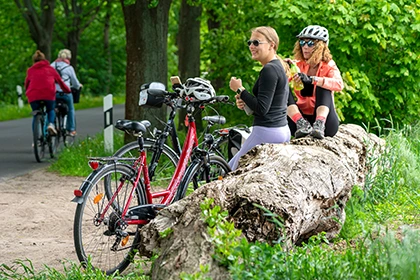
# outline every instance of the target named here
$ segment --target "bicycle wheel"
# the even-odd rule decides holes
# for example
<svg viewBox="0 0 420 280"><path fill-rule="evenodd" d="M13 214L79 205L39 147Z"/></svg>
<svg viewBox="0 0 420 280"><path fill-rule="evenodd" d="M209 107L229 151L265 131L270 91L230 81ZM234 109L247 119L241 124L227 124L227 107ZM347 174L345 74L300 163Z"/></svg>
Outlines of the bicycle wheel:
<svg viewBox="0 0 420 280"><path fill-rule="evenodd" d="M34 121L33 128L33 140L35 159L36 157L37 162L42 162L45 152L45 148L44 127L44 122L43 118L41 114L37 114Z"/></svg>
<svg viewBox="0 0 420 280"><path fill-rule="evenodd" d="M209 161L210 165L209 175L206 171L203 161L198 161L193 163L188 167L184 176L178 188L176 196L174 201L184 198L188 194L192 192L197 188L211 181L218 180L227 175L231 170L227 162L222 157L215 155L210 155ZM208 175L209 181L207 178L207 174Z"/></svg>
<svg viewBox="0 0 420 280"><path fill-rule="evenodd" d="M47 133L46 138L49 150L50 156L52 158L54 158L58 148L59 138L59 134L58 130L57 133L54 135L47 131ZM55 119L54 124L54 125L57 131L57 129L57 119Z"/></svg>
<svg viewBox="0 0 420 280"><path fill-rule="evenodd" d="M105 165L91 173L81 186L84 193L82 202L77 205L74 222L74 242L77 255L79 260L85 267L89 266L100 269L109 275L117 271L122 272L132 261L137 250L137 246L140 241L139 229L142 225L129 225L125 222L124 217L121 217L122 209L126 204L133 186L132 179L135 174L135 170L127 165L118 163L114 164ZM129 207L146 204L143 183L140 180ZM116 196L114 202L110 206L108 197L105 193L105 185L115 191L117 187L121 187L120 193L115 193ZM100 219L102 213L104 219Z"/></svg>
<svg viewBox="0 0 420 280"><path fill-rule="evenodd" d="M64 146L65 144L66 138L65 134L66 132L64 127L63 126L63 118L59 111L60 110L56 110L56 120L57 138L57 148L59 148L61 142Z"/></svg>
<svg viewBox="0 0 420 280"><path fill-rule="evenodd" d="M59 123L59 117L56 111L55 127L57 131L57 134L55 136L55 153L59 150L61 141L62 141L61 131Z"/></svg>
<svg viewBox="0 0 420 280"><path fill-rule="evenodd" d="M165 143L159 153L157 153L158 149L155 139L144 139L144 148L146 151L149 171L151 190L153 192L164 189L168 187L176 168L179 158L179 156L169 147ZM126 162L132 164L134 160L138 158L139 154L137 141L126 144L114 153L114 156L120 158L119 162ZM159 204L159 201L154 202Z"/></svg>
<svg viewBox="0 0 420 280"><path fill-rule="evenodd" d="M51 158L55 158L54 157L57 151L57 135L49 135L51 134L47 135L47 140L50 156Z"/></svg>

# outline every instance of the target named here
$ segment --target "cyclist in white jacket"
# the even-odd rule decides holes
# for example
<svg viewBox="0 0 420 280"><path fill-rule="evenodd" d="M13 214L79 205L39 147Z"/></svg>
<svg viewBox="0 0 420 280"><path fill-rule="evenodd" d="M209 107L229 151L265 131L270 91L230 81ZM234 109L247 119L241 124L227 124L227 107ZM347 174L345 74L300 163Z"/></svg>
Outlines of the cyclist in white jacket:
<svg viewBox="0 0 420 280"><path fill-rule="evenodd" d="M64 82L69 88L73 88L79 90L82 86L82 85L77 78L74 68L70 64L71 55L71 51L67 49L59 50L58 58L50 65L57 70ZM71 137L77 135L76 130L75 113L73 97L71 93L67 94L63 92L58 84L56 82L56 99L62 99L67 104L69 109L67 118L66 129Z"/></svg>

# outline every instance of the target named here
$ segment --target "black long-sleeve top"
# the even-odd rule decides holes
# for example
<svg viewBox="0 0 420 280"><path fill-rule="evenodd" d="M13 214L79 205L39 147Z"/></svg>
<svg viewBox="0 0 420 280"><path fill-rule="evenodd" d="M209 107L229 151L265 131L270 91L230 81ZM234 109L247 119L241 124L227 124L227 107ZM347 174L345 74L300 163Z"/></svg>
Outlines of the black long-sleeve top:
<svg viewBox="0 0 420 280"><path fill-rule="evenodd" d="M265 65L260 72L259 76L253 88L253 95L246 90L241 91L241 99L247 104L249 108L253 110L254 119L253 126L273 127L281 127L287 125L287 101L289 90L288 80L286 76L285 71L281 63L278 59L274 59Z"/></svg>

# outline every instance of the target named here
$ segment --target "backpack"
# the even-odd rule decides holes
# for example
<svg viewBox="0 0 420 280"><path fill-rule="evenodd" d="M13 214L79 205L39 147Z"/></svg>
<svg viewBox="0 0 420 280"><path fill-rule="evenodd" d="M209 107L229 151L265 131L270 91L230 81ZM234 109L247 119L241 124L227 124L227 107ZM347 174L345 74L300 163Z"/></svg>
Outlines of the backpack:
<svg viewBox="0 0 420 280"><path fill-rule="evenodd" d="M70 79L70 77L65 80L63 79L62 75L62 71L70 66L70 65L65 66L62 68L61 69L57 68L57 63L55 63L54 67L55 69L63 80L65 82Z"/></svg>
<svg viewBox="0 0 420 280"><path fill-rule="evenodd" d="M228 147L228 160L231 160L232 158L241 148L246 139L248 138L252 131L252 127L240 127L236 126L238 127L232 128L229 130Z"/></svg>

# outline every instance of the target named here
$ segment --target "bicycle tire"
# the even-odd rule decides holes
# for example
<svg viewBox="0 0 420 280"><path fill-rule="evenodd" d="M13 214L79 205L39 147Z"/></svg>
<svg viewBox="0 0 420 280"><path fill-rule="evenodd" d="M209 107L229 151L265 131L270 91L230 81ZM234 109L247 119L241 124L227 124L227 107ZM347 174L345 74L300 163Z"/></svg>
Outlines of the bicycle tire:
<svg viewBox="0 0 420 280"><path fill-rule="evenodd" d="M217 155L221 157L226 161L228 162L229 161L228 152L228 138L226 137L222 139L217 144L217 146L213 147L214 148L210 151Z"/></svg>
<svg viewBox="0 0 420 280"><path fill-rule="evenodd" d="M55 135L47 135L47 142L49 150L50 156L50 158L54 158L57 151L57 136Z"/></svg>
<svg viewBox="0 0 420 280"><path fill-rule="evenodd" d="M37 162L42 162L43 159L45 154L45 147L44 128L44 124L43 117L41 114L37 114L35 117L33 125L33 140L35 159L36 157Z"/></svg>
<svg viewBox="0 0 420 280"><path fill-rule="evenodd" d="M175 197L175 202L185 197L189 189L191 191L209 182L205 178L204 161L195 161L188 167L182 180L179 186L178 185L177 193ZM219 180L221 175L223 177L231 171L231 169L225 159L219 156L215 155L210 155L209 159L210 167L210 181Z"/></svg>
<svg viewBox="0 0 420 280"><path fill-rule="evenodd" d="M132 262L137 250L137 246L140 241L139 229L142 225L127 225L122 218L119 207L125 205L132 187L132 179L135 174L135 169L125 164L118 163L105 165L91 173L84 182L81 189L84 190L83 202L77 205L74 222L74 243L78 259L84 267L97 268L109 275L117 271L122 272ZM104 219L101 223L96 219L106 205L109 203L108 196L104 194L106 184L109 189L110 184L114 186L113 190L116 190L116 185L121 183L123 186L121 191L116 197L116 203L112 204L104 215ZM135 196L129 207L146 204L146 200L144 186L140 180L135 192ZM128 237L128 242L124 244L124 236L126 233Z"/></svg>
<svg viewBox="0 0 420 280"><path fill-rule="evenodd" d="M50 158L54 158L57 152L59 143L59 133L57 129L58 128L57 123L57 117L54 121L54 125L56 129L57 133L54 135L47 131L47 135L46 135L48 147L49 148Z"/></svg>
<svg viewBox="0 0 420 280"><path fill-rule="evenodd" d="M157 149L156 144L156 140L152 139L144 139L144 148L147 154L147 165L149 169L149 176L151 172L151 166L155 160L154 166L155 170L153 175L150 179L151 191L155 192L159 190L165 189L168 187L176 168L177 164L179 160L179 156L168 146L165 143L162 148L162 152L159 158L154 157L155 150ZM138 148L139 147L137 141L128 143L115 152L113 156L120 158L118 161L127 163L132 164L134 160L138 158L139 153ZM158 200L153 203L160 203L160 201Z"/></svg>
<svg viewBox="0 0 420 280"><path fill-rule="evenodd" d="M57 111L56 114L55 125L57 133L55 137L56 138L55 141L55 152L57 153L58 149L59 151L61 140L61 133L59 123L59 118L57 114Z"/></svg>
<svg viewBox="0 0 420 280"><path fill-rule="evenodd" d="M65 147L66 143L66 132L64 124L64 118L59 111L57 114L57 134L59 138Z"/></svg>

